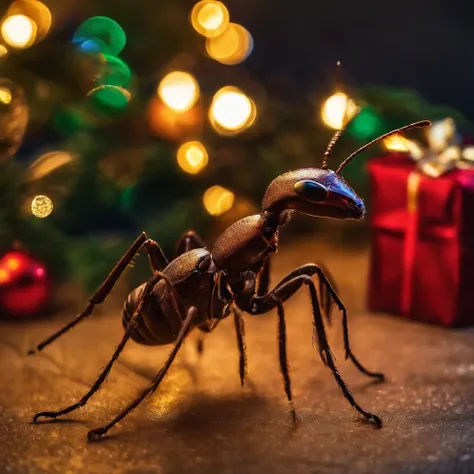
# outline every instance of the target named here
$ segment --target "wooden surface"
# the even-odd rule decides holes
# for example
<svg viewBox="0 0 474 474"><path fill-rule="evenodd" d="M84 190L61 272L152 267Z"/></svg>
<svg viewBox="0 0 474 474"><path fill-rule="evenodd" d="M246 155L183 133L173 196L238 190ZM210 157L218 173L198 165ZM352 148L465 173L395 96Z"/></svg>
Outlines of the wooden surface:
<svg viewBox="0 0 474 474"><path fill-rule="evenodd" d="M388 382L375 385L344 359L339 313L335 312L335 324L329 330L337 364L361 406L381 416L385 426L379 431L361 420L342 395L329 370L323 366L312 344L310 303L305 289L287 304L289 349L295 404L302 421L296 428L291 425L278 366L275 314L253 318L246 316L250 374L247 386L241 390L238 375L238 358L232 321L228 320L206 339L204 356L198 361L193 337L188 340L160 390L111 431L110 436L97 443L86 442L87 431L107 422L148 383L161 366L169 348L149 348L130 343L101 390L86 407L67 416L68 421L35 425L29 423L34 412L61 408L81 398L109 358L122 333L118 294L106 308L36 357L27 357L25 351L75 314L63 313L51 319L20 324L0 323L0 473L169 473L302 473L474 473L474 333L432 327L382 315L370 315L363 311L368 257L366 250L345 251L308 240L285 246L277 258L272 284L297 265L313 261L325 261L336 277L349 310L352 347L366 367L386 372Z"/></svg>

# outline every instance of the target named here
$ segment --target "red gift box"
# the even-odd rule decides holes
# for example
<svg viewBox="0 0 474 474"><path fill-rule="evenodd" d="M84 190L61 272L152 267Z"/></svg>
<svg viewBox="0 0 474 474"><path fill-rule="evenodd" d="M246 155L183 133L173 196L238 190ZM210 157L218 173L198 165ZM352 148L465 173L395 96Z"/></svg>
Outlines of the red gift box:
<svg viewBox="0 0 474 474"><path fill-rule="evenodd" d="M474 278L474 170L464 169L454 169L436 179L423 174L412 159L407 154L392 154L370 161L368 166L372 188L371 207L372 243L368 298L369 310L391 313L422 321L449 326L468 326L474 324Z"/></svg>

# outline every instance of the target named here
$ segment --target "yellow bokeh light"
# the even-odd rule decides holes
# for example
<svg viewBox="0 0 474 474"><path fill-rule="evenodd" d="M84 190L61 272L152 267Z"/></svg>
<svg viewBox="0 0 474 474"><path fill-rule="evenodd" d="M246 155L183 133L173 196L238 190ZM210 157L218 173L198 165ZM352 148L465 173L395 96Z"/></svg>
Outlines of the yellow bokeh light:
<svg viewBox="0 0 474 474"><path fill-rule="evenodd" d="M398 134L395 134L384 139L383 142L384 145L388 150L393 151L408 152L407 139L402 136Z"/></svg>
<svg viewBox="0 0 474 474"><path fill-rule="evenodd" d="M191 16L190 17L193 28L200 34L207 37L214 37L219 35L226 29L229 24L229 14L228 10L224 4L218 1L212 0L204 0L195 4L191 12Z"/></svg>
<svg viewBox="0 0 474 474"><path fill-rule="evenodd" d="M50 198L44 195L38 195L32 200L31 207L32 214L36 217L40 218L44 218L48 216L52 213L53 209L53 203Z"/></svg>
<svg viewBox="0 0 474 474"><path fill-rule="evenodd" d="M200 91L199 86L195 78L189 73L181 71L174 71L165 76L158 86L158 95L167 106L174 111L182 113L190 110L199 98Z"/></svg>
<svg viewBox="0 0 474 474"><path fill-rule="evenodd" d="M36 29L34 41L38 41L45 37L51 28L52 20L51 12L46 5L37 0L15 0L8 9L7 16L19 15L23 15L32 20L34 23Z"/></svg>
<svg viewBox="0 0 474 474"><path fill-rule="evenodd" d="M206 43L206 50L210 57L223 64L229 65L233 65L243 62L249 55L253 48L253 39L249 32L243 27L241 25L230 23L228 28L223 33L216 37L207 38Z"/></svg>
<svg viewBox="0 0 474 474"><path fill-rule="evenodd" d="M177 152L177 160L180 167L186 172L192 174L197 174L208 165L208 153L204 145L198 141L190 141L181 145Z"/></svg>
<svg viewBox="0 0 474 474"><path fill-rule="evenodd" d="M228 86L219 90L214 96L209 111L209 118L211 123L218 132L223 133L237 133L246 129L252 125L255 120L257 112L255 104L252 99L236 87Z"/></svg>
<svg viewBox="0 0 474 474"><path fill-rule="evenodd" d="M1 28L2 36L6 43L15 48L25 48L31 45L34 41L36 34L36 24L28 17L24 15L13 15L7 17L3 22Z"/></svg>
<svg viewBox="0 0 474 474"><path fill-rule="evenodd" d="M3 45L0 44L0 58L5 57L8 52L7 48Z"/></svg>
<svg viewBox="0 0 474 474"><path fill-rule="evenodd" d="M406 152L410 154L414 159L420 159L424 154L424 153L420 146L415 142L406 138L399 134L395 134L384 139L383 142L384 146L389 150L395 152Z"/></svg>
<svg viewBox="0 0 474 474"><path fill-rule="evenodd" d="M11 256L12 257L8 257L6 261L6 265L9 269L14 271L19 269L20 265L20 261L17 257Z"/></svg>
<svg viewBox="0 0 474 474"><path fill-rule="evenodd" d="M359 109L353 100L345 94L341 92L338 92L327 99L324 103L321 110L321 114L323 121L327 126L336 130L342 129L356 114Z"/></svg>
<svg viewBox="0 0 474 474"><path fill-rule="evenodd" d="M4 87L0 87L0 102L6 105L10 104L12 99L12 95L10 90L8 88Z"/></svg>
<svg viewBox="0 0 474 474"><path fill-rule="evenodd" d="M203 202L204 206L209 214L214 216L218 216L230 210L233 206L235 197L233 193L227 189L217 185L206 190L203 196Z"/></svg>
<svg viewBox="0 0 474 474"><path fill-rule="evenodd" d="M10 273L6 270L2 268L0 268L0 284L2 284L8 282L10 279Z"/></svg>

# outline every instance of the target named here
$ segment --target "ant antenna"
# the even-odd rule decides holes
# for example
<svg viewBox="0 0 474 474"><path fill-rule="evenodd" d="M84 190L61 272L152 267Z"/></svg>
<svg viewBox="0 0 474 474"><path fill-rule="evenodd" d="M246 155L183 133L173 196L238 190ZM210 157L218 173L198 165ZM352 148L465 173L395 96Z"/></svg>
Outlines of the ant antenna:
<svg viewBox="0 0 474 474"><path fill-rule="evenodd" d="M344 131L344 127L336 131L328 145L323 157L323 161L320 169L328 169L328 160L331 153L332 149ZM341 62L337 60L336 71L336 91L339 91L341 87ZM344 116L344 120L348 111L345 109Z"/></svg>
<svg viewBox="0 0 474 474"><path fill-rule="evenodd" d="M341 87L341 62L339 61L337 61L336 68L336 88L338 91Z"/></svg>
<svg viewBox="0 0 474 474"><path fill-rule="evenodd" d="M363 146L353 153L347 158L342 162L336 171L338 175L342 169L357 155L364 151L371 146L381 140L389 136L414 128L431 126L431 122L428 120L422 120L424 121L419 121L411 124L391 131L373 140L367 144Z"/></svg>
<svg viewBox="0 0 474 474"><path fill-rule="evenodd" d="M328 160L331 153L332 149L342 134L344 130L344 128L341 129L336 131L328 145L326 150L324 154L323 161L321 167L321 169L328 169Z"/></svg>

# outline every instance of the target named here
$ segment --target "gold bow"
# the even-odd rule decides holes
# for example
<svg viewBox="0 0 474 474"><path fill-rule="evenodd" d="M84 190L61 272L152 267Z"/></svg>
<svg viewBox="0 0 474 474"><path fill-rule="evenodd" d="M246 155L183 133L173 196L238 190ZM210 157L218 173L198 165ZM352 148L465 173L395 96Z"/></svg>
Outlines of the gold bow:
<svg viewBox="0 0 474 474"><path fill-rule="evenodd" d="M433 122L432 126L425 129L426 138L428 143L428 148L422 146L418 143L399 135L388 137L384 140L384 144L390 151L408 152L416 162L419 168L424 174L435 178L439 177L453 169L474 169L474 146L462 146L460 137L456 132L456 128L455 121L451 118L447 118L439 121Z"/></svg>

